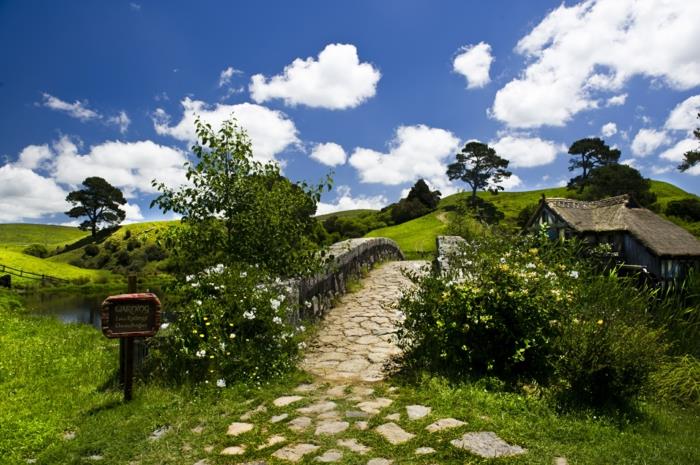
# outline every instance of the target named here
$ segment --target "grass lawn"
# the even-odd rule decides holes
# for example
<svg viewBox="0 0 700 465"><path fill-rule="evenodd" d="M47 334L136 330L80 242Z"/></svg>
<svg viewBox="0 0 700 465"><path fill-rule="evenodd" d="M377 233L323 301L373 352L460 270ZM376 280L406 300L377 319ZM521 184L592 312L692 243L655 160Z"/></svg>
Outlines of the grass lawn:
<svg viewBox="0 0 700 465"><path fill-rule="evenodd" d="M35 459L38 464L192 464L204 458L211 464L232 464L264 459L271 465L286 463L268 457L283 445L257 450L272 434L283 434L290 443L305 441L321 446L317 454L311 454L298 463L311 465L315 456L337 446L337 439L355 438L373 450L364 456L345 451L342 464L365 465L371 457L393 458L395 464L439 464L492 463L450 446L449 441L468 431L493 431L507 441L527 448L529 453L518 457L498 459L498 463L551 465L553 456L566 456L570 464L700 464L700 412L643 403L640 417L627 423L585 414L559 415L543 401L513 393L493 392L472 384L453 385L431 377L415 383L377 383L373 397L390 397L394 402L369 420L369 429L363 432L352 427L337 436L315 436L313 428L295 434L283 422L270 423L270 416L285 413L297 417L295 409L326 396L323 386L297 403L286 407L273 407L272 399L292 392L294 387L310 378L295 372L266 386L248 388L237 386L220 389L212 386L174 388L152 384L136 386L134 400L128 404L121 402L122 392L112 384L117 366L117 345L89 326L64 325L53 319L26 316L14 296L0 292L0 455L3 464L26 464L27 459ZM386 421L386 414L402 413L396 423L417 436L405 444L392 446L372 430ZM226 436L227 426L260 404L268 407L251 418L255 429L236 437ZM431 434L424 427L438 418L454 417L468 424L456 431ZM422 420L411 421L406 418L405 405L420 404L432 407L432 414ZM247 453L238 459L218 455L224 447L247 443ZM334 399L340 412L358 409L348 395ZM416 447L433 446L435 454L419 457L414 454ZM165 426L168 432L159 440L148 439L154 431ZM388 391L390 384L399 387L395 392Z"/></svg>
<svg viewBox="0 0 700 465"><path fill-rule="evenodd" d="M368 213L377 212L377 210L367 209L355 209L353 210L349 210L318 215L314 217L321 221L322 221L331 217L336 216L340 218L360 216Z"/></svg>
<svg viewBox="0 0 700 465"><path fill-rule="evenodd" d="M74 227L36 224L0 224L0 248L20 251L29 245L34 244L40 244L46 246L50 251L56 247L72 243L89 235L89 233Z"/></svg>
<svg viewBox="0 0 700 465"><path fill-rule="evenodd" d="M387 237L397 242L401 249L408 258L424 258L428 255L433 254L436 250L436 245L435 240L437 236L443 233L447 225L447 212L439 210L429 214L395 226L391 226L370 231L365 237Z"/></svg>
<svg viewBox="0 0 700 465"><path fill-rule="evenodd" d="M104 282L117 279L119 278L108 271L100 270L91 270L76 267L66 263L59 263L24 254L20 252L0 248L0 264L23 270L24 271L55 277L68 280L76 280L98 282ZM25 285L30 285L37 284L39 281L24 278L16 276L12 276L13 283Z"/></svg>

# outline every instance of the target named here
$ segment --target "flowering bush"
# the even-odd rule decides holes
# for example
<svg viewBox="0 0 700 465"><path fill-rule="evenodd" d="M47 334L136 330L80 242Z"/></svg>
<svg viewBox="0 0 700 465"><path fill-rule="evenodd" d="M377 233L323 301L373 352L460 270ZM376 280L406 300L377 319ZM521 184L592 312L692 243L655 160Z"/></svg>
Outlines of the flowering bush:
<svg viewBox="0 0 700 465"><path fill-rule="evenodd" d="M294 366L303 327L295 328L288 323L286 316L290 303L285 293L286 289L279 280L272 280L268 275L257 268L243 265L225 267L218 265L188 277L173 290L174 298L169 299L168 311L173 313L174 320L158 339L155 357L161 369L174 378L188 378L199 381L205 380L222 387L232 380L256 382L288 370Z"/></svg>

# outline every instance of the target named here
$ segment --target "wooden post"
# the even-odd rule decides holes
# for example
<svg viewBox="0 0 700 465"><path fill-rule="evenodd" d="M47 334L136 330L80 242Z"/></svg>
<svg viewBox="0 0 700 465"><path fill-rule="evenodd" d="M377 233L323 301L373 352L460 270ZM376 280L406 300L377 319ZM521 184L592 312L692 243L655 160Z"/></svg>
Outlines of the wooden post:
<svg viewBox="0 0 700 465"><path fill-rule="evenodd" d="M125 385L126 383L126 376L127 354L127 340L132 338L120 338L119 342L120 346L119 357L120 363L119 374L119 378L120 384ZM137 293L137 276L134 274L130 274L128 277L128 286L127 293ZM132 347L132 364L133 362L133 341L131 345ZM133 372L133 366L132 368L132 374Z"/></svg>
<svg viewBox="0 0 700 465"><path fill-rule="evenodd" d="M124 350L123 358L124 362L123 380L124 388L124 401L129 401L132 399L133 385L134 359L134 337L121 338L120 350L122 347ZM132 294L137 292L137 276L131 273L128 277L128 293Z"/></svg>

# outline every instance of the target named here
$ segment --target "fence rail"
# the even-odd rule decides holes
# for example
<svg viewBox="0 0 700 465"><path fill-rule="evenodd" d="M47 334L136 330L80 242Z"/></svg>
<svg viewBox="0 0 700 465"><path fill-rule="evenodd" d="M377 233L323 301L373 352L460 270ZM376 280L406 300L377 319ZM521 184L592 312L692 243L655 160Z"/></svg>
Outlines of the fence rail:
<svg viewBox="0 0 700 465"><path fill-rule="evenodd" d="M19 277L45 282L68 283L69 281L64 279L44 274L40 274L27 271L17 268L2 264L0 264L0 274L4 273Z"/></svg>

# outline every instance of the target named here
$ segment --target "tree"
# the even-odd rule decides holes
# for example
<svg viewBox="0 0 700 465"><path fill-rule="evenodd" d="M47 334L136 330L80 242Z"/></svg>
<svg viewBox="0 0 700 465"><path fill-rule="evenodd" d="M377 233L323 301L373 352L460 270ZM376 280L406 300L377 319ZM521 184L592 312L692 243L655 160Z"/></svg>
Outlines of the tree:
<svg viewBox="0 0 700 465"><path fill-rule="evenodd" d="M618 195L629 194L635 197L638 202L644 206L648 207L656 202L656 195L650 191L651 185L650 180L643 177L639 171L629 166L621 164L614 164L603 166L593 169L589 174L588 186L581 197L591 200L595 200Z"/></svg>
<svg viewBox="0 0 700 465"><path fill-rule="evenodd" d="M83 182L84 189L70 192L65 199L74 206L66 213L69 217L76 218L87 216L87 219L80 224L79 228L83 230L90 230L93 238L96 234L100 225L104 223L113 226L118 224L126 218L126 212L118 207L127 203L121 191L100 177L88 177Z"/></svg>
<svg viewBox="0 0 700 465"><path fill-rule="evenodd" d="M154 180L153 186L162 193L151 203L166 212L172 211L182 216L181 227L173 230L168 239L175 271L184 274L191 274L219 264L230 265L238 262L257 266L276 275L290 276L308 271L316 250L311 237L314 233L317 221L313 217L323 186L310 187L303 183L296 184L281 176L279 166L274 162L262 163L254 159L250 140L245 130L237 125L235 118L224 122L217 132L211 126L197 119L196 126L197 142L192 149L198 161L184 165L189 184L175 190Z"/></svg>
<svg viewBox="0 0 700 465"><path fill-rule="evenodd" d="M429 209L431 210L436 208L441 198L441 192L437 190L435 191L431 191L428 185L423 179L419 179L410 190L406 199L410 201L415 199L419 201Z"/></svg>
<svg viewBox="0 0 700 465"><path fill-rule="evenodd" d="M509 161L498 156L494 149L485 144L478 142L468 142L456 156L456 162L448 165L447 174L450 180L458 179L469 185L472 191L471 200L472 206L476 206L476 194L478 190L487 188L491 193L495 194L504 188L498 184L504 179L509 177L513 174L507 169Z"/></svg>
<svg viewBox="0 0 700 465"><path fill-rule="evenodd" d="M618 149L612 149L599 138L586 138L575 141L569 148L568 153L573 156L569 165L569 171L573 171L578 169L582 169L582 174L575 177L570 180L568 185L569 189L578 188L581 193L588 182L589 176L592 170L598 167L605 166L617 163L621 153Z"/></svg>
<svg viewBox="0 0 700 465"><path fill-rule="evenodd" d="M689 169L694 166L700 162L700 147L697 150L691 151L685 153L683 162L678 166L679 170L683 172ZM694 130L694 137L700 141L700 126ZM696 116L700 119L700 113Z"/></svg>

